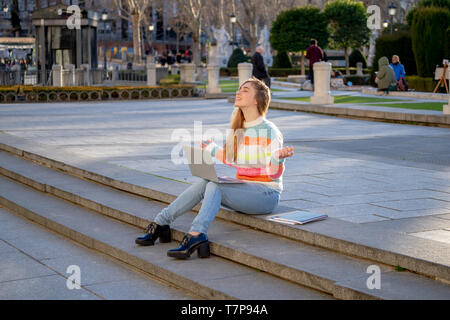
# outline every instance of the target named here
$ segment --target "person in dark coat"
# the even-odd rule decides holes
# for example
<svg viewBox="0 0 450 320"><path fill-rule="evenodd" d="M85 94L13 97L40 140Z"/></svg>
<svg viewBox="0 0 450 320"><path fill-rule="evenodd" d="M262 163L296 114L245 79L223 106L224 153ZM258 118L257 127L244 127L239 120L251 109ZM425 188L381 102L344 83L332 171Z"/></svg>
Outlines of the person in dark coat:
<svg viewBox="0 0 450 320"><path fill-rule="evenodd" d="M253 67L252 76L262 81L270 88L271 82L270 77L267 71L266 67L264 63L264 59L262 55L263 51L262 47L258 46L254 54L251 59L251 60Z"/></svg>
<svg viewBox="0 0 450 320"><path fill-rule="evenodd" d="M314 74L313 67L314 63L322 61L324 58L324 53L322 49L317 45L317 40L313 39L310 40L310 45L307 49L305 58L309 59L309 78L313 87L314 83Z"/></svg>

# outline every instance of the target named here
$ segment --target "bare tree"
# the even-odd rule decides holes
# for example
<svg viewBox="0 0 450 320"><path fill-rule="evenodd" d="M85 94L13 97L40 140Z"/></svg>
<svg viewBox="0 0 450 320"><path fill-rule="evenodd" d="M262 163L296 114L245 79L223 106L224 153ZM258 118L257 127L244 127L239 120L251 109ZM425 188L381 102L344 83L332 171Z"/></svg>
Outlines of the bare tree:
<svg viewBox="0 0 450 320"><path fill-rule="evenodd" d="M272 23L278 15L283 11L296 6L307 4L305 0L267 0L263 1L255 0L227 0L232 2L231 5L236 11L237 23L243 36L250 44L251 51L254 52L258 43L261 30L266 26L271 27Z"/></svg>
<svg viewBox="0 0 450 320"><path fill-rule="evenodd" d="M151 0L114 0L119 17L128 21L131 21L132 25L133 41L133 50L134 54L133 61L135 63L141 63L142 53L142 41L141 26L143 22L148 14L148 9L156 2Z"/></svg>
<svg viewBox="0 0 450 320"><path fill-rule="evenodd" d="M193 43L192 45L193 61L196 65L200 65L200 60L201 46L200 39L203 23L204 25L205 16L207 13L205 9L209 0L175 0L178 11L179 18L184 20L187 26L192 33L192 39Z"/></svg>
<svg viewBox="0 0 450 320"><path fill-rule="evenodd" d="M177 39L176 48L177 53L179 50L179 42L182 37L186 37L190 32L189 28L185 22L183 16L179 15L174 15L169 18L169 22L168 23L169 25L176 34Z"/></svg>

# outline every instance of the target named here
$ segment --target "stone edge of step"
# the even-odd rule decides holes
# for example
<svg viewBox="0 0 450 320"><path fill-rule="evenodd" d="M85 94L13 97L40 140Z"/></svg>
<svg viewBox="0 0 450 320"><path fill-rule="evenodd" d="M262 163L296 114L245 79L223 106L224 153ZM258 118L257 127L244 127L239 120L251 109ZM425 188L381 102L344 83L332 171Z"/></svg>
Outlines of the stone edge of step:
<svg viewBox="0 0 450 320"><path fill-rule="evenodd" d="M393 266L399 266L420 274L440 280L450 281L450 269L448 266L394 252L392 252L358 243L348 241L317 232L274 223L263 219L241 214L222 207L217 215L225 220L240 224L294 240L303 242L330 250L368 260L376 261ZM75 176L85 178L120 190L155 199L167 203L173 201L176 197L175 195L122 181L80 168L45 156L34 152L0 142L0 149L9 152L25 159L37 162L40 164L65 171ZM3 133L0 136L6 135L17 141L18 143L29 144L29 140L19 138ZM199 211L199 205L192 210ZM90 159L90 161L98 162L98 160Z"/></svg>

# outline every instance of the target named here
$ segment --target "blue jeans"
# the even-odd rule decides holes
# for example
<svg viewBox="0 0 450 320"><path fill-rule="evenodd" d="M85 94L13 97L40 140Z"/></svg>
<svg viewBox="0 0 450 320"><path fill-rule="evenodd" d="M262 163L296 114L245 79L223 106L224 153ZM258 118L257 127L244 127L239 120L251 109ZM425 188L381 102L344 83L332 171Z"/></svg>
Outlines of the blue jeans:
<svg viewBox="0 0 450 320"><path fill-rule="evenodd" d="M203 200L201 208L193 222L190 231L198 232L206 234L209 227L219 210L221 204L237 211L249 214L266 214L270 213L277 207L280 197L281 191L266 185L257 183L231 184L220 184L203 179L193 184L178 196L168 207L163 209L155 218L155 222L161 225L170 225L176 218L189 211L201 201Z"/></svg>

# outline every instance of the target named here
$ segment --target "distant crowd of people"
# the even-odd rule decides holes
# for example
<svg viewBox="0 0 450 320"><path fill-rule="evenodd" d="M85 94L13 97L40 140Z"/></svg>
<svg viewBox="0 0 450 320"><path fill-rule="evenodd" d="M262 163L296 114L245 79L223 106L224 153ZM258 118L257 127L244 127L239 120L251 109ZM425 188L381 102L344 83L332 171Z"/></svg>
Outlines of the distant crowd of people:
<svg viewBox="0 0 450 320"><path fill-rule="evenodd" d="M20 65L21 66L21 70L26 70L30 64L31 66L32 64L32 63L31 59L18 59L6 58L2 58L4 59L0 59L0 69L8 71L9 70L14 66L16 65Z"/></svg>
<svg viewBox="0 0 450 320"><path fill-rule="evenodd" d="M184 51L180 49L177 53L176 50L168 50L168 51L161 54L156 51L154 54L156 62L162 65L162 66L175 64L176 63L180 64L183 63L191 63L192 61L192 51L188 49Z"/></svg>

